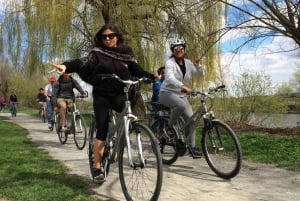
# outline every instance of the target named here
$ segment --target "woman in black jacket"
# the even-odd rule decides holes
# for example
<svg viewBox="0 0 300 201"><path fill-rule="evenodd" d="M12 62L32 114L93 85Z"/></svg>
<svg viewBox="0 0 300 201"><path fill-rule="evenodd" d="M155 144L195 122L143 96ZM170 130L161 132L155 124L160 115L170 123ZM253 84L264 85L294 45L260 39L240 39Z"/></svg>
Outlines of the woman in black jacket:
<svg viewBox="0 0 300 201"><path fill-rule="evenodd" d="M101 163L104 150L105 142L107 136L109 119L109 108L113 108L116 112L121 112L125 105L125 95L123 91L123 84L116 80L112 79L97 79L97 74L117 74L122 80L127 80L134 76L135 77L146 77L155 80L155 75L145 71L138 65L133 55L133 51L130 47L123 44L124 40L121 32L118 27L112 24L106 24L97 32L94 38L94 47L89 54L85 57L64 62L62 65L51 64L56 68L51 71L65 72L68 73L76 72L85 81L89 83L93 86L93 104L97 125L97 131L96 138L94 142L94 172L93 177L96 182L102 182L104 179L104 175L101 167Z"/></svg>

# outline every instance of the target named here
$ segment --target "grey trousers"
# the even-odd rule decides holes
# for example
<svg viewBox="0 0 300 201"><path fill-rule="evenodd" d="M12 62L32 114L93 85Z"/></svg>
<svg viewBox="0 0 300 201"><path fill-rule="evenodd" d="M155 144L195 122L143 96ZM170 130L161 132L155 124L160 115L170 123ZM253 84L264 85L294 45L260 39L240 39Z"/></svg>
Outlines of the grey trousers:
<svg viewBox="0 0 300 201"><path fill-rule="evenodd" d="M159 96L160 103L169 108L170 108L171 112L170 118L169 120L169 124L172 125L176 122L179 117L182 116L185 121L193 115L192 107L189 102L187 98L188 97L180 97L180 94L174 92L160 91ZM189 144L191 147L195 147L195 126L192 122L186 129L186 135L191 137L190 138Z"/></svg>

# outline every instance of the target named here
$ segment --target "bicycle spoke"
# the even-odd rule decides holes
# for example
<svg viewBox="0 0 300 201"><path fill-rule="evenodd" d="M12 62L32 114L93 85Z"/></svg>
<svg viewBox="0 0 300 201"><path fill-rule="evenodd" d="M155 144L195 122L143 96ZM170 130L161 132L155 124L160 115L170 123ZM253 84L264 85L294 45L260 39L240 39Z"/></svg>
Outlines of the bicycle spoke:
<svg viewBox="0 0 300 201"><path fill-rule="evenodd" d="M207 161L212 170L219 176L223 178L228 179L233 177L237 175L240 170L241 164L241 150L240 145L236 136L232 130L226 125L220 122L214 122L213 127L205 131L202 141L203 150Z"/></svg>
<svg viewBox="0 0 300 201"><path fill-rule="evenodd" d="M82 116L81 115L77 115L75 119L75 121L76 121L74 126L75 126L74 140L77 148L80 150L81 150L85 147L87 135L86 127L85 122Z"/></svg>
<svg viewBox="0 0 300 201"><path fill-rule="evenodd" d="M125 196L127 200L156 200L158 197L160 192L162 181L162 165L158 147L154 137L150 130L140 124L135 124L130 134L130 150L128 150L128 147L124 144L125 142L124 136L122 137L119 155L119 169L121 186ZM143 152L141 153L144 160L144 164L141 160L138 145L138 139L141 139L142 148ZM132 155L133 166L130 166L128 162L128 151L130 151Z"/></svg>

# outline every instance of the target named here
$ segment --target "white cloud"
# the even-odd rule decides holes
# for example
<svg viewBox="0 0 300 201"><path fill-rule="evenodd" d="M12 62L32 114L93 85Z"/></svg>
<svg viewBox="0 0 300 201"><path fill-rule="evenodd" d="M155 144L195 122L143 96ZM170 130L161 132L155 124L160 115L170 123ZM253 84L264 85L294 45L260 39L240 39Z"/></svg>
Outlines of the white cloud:
<svg viewBox="0 0 300 201"><path fill-rule="evenodd" d="M300 50L296 50L291 52L287 52L275 53L274 52L290 49L296 44L292 40L287 38L281 37L275 37L271 44L266 44L258 48L258 49L245 52L242 52L237 55L230 53L225 53L222 55L222 59L221 63L223 68L227 68L229 72L228 77L228 81L230 82L232 78L232 75L239 75L244 72L263 72L271 77L273 84L280 84L284 82L288 82L293 77L293 73L300 67Z"/></svg>

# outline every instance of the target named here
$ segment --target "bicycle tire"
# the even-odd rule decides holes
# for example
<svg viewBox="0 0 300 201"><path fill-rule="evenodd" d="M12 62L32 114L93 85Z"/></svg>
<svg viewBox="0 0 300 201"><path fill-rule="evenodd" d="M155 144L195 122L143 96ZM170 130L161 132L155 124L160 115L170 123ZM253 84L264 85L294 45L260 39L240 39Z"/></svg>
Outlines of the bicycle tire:
<svg viewBox="0 0 300 201"><path fill-rule="evenodd" d="M11 110L11 117L16 117L17 113L17 111L15 107L12 107Z"/></svg>
<svg viewBox="0 0 300 201"><path fill-rule="evenodd" d="M79 114L80 115L76 115L75 119L76 123L74 126L74 141L76 145L77 149L81 150L85 147L86 143L87 135L86 126L84 118ZM78 126L75 126L76 125Z"/></svg>
<svg viewBox="0 0 300 201"><path fill-rule="evenodd" d="M94 154L93 149L94 143L94 139L96 135L96 123L94 117L91 122L89 127L88 138L88 157L90 170L90 174L91 178L93 178L94 164L93 166L94 162Z"/></svg>
<svg viewBox="0 0 300 201"><path fill-rule="evenodd" d="M57 121L58 117L58 114L57 113L53 111L52 113L52 117L51 124L52 125L50 131L54 131L53 130L55 127L55 131L58 135L59 129L58 131L59 127L59 122Z"/></svg>
<svg viewBox="0 0 300 201"><path fill-rule="evenodd" d="M229 179L235 177L239 172L241 168L242 160L242 152L240 144L238 139L236 135L232 129L226 124L217 120L212 120L210 126L204 127L201 142L203 153L208 164L212 171L218 176L224 179Z"/></svg>
<svg viewBox="0 0 300 201"><path fill-rule="evenodd" d="M122 135L118 152L119 166L119 173L120 181L123 193L127 200L158 200L162 185L163 174L162 163L160 152L155 138L151 130L145 125L139 122L134 122L136 123L131 123L129 138L132 157L132 160L134 164L134 167L130 167L128 163L128 149L125 138L125 135ZM145 162L144 166L140 162L138 147L139 142L142 146L142 156Z"/></svg>
<svg viewBox="0 0 300 201"><path fill-rule="evenodd" d="M43 107L41 111L41 116L42 122L46 122L46 114L45 107Z"/></svg>
<svg viewBox="0 0 300 201"><path fill-rule="evenodd" d="M65 144L67 142L68 136L65 132L62 131L60 124L60 117L58 114L57 122L58 126L57 131L58 137L61 144Z"/></svg>
<svg viewBox="0 0 300 201"><path fill-rule="evenodd" d="M151 129L153 133L156 137L159 144L160 150L161 155L163 164L171 165L172 164L178 159L178 155L176 149L176 144L177 138L176 131L173 129L175 128L165 129L165 125L167 125L168 121L169 120L163 119L158 119L152 124Z"/></svg>

